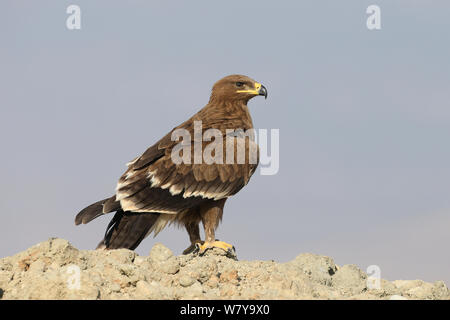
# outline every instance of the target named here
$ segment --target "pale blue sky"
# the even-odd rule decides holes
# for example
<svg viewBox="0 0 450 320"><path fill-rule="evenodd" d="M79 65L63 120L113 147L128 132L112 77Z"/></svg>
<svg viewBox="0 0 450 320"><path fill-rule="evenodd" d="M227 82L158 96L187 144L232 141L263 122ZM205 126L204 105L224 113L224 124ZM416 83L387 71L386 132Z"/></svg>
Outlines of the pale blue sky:
<svg viewBox="0 0 450 320"><path fill-rule="evenodd" d="M225 75L236 73L245 74L265 84L270 98L251 100L250 108L256 128L280 128L280 172L274 176L255 175L248 186L226 204L223 222L217 233L217 238L235 244L240 259L271 259L287 261L304 252L330 255L339 265L354 263L364 270L371 264L379 265L383 279L405 279L444 280L450 285L450 147L450 3L446 1L294 1L31 1L4 0L0 4L0 87L1 143L0 256L11 255L51 236L66 238L80 249L93 249L103 235L110 216L100 218L87 225L75 227L73 221L76 213L86 205L112 194L126 164L171 129L199 110L207 102L212 84ZM172 227L164 230L156 239L146 239L136 251L146 255L155 241L162 242L178 255L188 244L186 232ZM71 4L80 5L82 12L82 30L70 32L66 27L66 7ZM366 27L366 9L371 3L381 6L382 30L370 32Z"/></svg>

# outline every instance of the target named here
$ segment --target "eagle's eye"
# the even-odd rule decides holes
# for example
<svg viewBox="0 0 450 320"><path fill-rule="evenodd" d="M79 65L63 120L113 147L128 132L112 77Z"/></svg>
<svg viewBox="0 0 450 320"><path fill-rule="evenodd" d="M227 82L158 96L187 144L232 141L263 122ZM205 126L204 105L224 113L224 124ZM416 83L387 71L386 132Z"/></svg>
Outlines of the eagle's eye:
<svg viewBox="0 0 450 320"><path fill-rule="evenodd" d="M236 82L236 86L239 87L241 87L245 84L242 82Z"/></svg>

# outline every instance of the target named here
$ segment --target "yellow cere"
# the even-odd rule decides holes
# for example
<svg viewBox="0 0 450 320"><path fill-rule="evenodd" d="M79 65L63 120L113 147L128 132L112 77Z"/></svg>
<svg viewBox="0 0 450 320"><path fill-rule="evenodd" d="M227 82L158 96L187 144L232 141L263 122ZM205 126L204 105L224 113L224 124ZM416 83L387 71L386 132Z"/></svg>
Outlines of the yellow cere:
<svg viewBox="0 0 450 320"><path fill-rule="evenodd" d="M254 87L255 85L255 89L253 90L249 89L251 90L240 90L236 91L239 93L243 92L241 93L248 93L259 94L259 89L260 89L262 85L259 83L255 82Z"/></svg>

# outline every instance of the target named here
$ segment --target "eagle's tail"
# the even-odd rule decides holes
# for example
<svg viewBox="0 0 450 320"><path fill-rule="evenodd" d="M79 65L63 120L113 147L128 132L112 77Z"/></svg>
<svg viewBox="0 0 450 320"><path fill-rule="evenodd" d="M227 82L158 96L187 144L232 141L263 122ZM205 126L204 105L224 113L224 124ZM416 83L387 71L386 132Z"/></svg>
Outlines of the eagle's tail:
<svg viewBox="0 0 450 320"><path fill-rule="evenodd" d="M94 203L85 208L78 213L75 219L75 224L78 225L82 223L85 224L102 215L108 213L116 211L120 209L120 202L116 201L116 197L112 195L112 197L101 200Z"/></svg>
<svg viewBox="0 0 450 320"><path fill-rule="evenodd" d="M126 248L132 250L134 250L149 233L149 232L155 224L161 214L157 213L143 213L125 212L120 209L116 213L107 228L104 239L98 244L97 249L102 248L111 249Z"/></svg>

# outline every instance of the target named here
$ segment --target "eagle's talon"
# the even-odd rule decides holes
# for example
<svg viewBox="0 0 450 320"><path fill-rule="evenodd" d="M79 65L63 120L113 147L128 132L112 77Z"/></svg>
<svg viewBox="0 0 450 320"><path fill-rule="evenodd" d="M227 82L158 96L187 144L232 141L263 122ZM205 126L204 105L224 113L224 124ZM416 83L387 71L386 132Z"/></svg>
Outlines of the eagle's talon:
<svg viewBox="0 0 450 320"><path fill-rule="evenodd" d="M184 255L191 254L191 253L196 254L199 250L199 246L205 242L200 240L194 243L191 243L191 245L183 251L183 253Z"/></svg>

